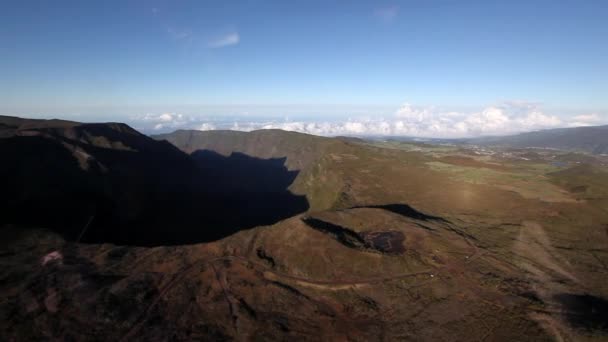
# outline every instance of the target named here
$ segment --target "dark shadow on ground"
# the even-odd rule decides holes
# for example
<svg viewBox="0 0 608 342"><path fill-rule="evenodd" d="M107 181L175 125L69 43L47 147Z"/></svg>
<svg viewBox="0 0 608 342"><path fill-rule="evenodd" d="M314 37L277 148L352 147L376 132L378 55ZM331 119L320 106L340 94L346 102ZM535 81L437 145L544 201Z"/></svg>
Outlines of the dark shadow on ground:
<svg viewBox="0 0 608 342"><path fill-rule="evenodd" d="M129 235L124 235L120 232L111 239L121 244L140 245L168 245L215 241L243 230L263 225L269 225L306 211L309 207L306 197L292 194L288 189L298 175L298 171L289 171L284 165L286 159L260 159L241 154L233 154L227 157L211 151L197 151L191 155L199 166L199 176L190 183L190 189L158 192L149 195L144 213L130 223ZM108 235L102 230L94 229L85 236L85 241L94 242L102 242ZM111 222L104 223L97 221L96 227L107 227Z"/></svg>
<svg viewBox="0 0 608 342"><path fill-rule="evenodd" d="M269 225L307 210L309 206L305 196L295 195L288 190L298 173L285 168L285 159L260 159L241 154L224 156L208 151L198 151L189 156L163 142L146 141L127 144L133 146L138 144L136 151L105 148L69 141L94 158L88 161L88 169L83 169L71 150L64 147L65 141L34 136L0 139L0 155L5 166L0 171L4 183L0 204L1 223L50 228L75 241L82 233L87 221L92 220L82 237L82 242L145 246L188 244L215 241L240 231L262 225Z"/></svg>
<svg viewBox="0 0 608 342"><path fill-rule="evenodd" d="M254 158L242 153L233 153L227 157L210 150L197 150L190 155L195 160L202 171L210 181L206 183L206 190L211 192L220 193L230 193L241 192L262 193L267 194L280 192L284 192L293 182L300 171L290 171L285 167L286 157L280 158L264 159Z"/></svg>
<svg viewBox="0 0 608 342"><path fill-rule="evenodd" d="M303 222L310 227L316 230L331 236L339 242L348 247L355 248L363 248L365 245L365 241L359 234L352 230L348 228L315 218L311 217L307 217L302 219Z"/></svg>
<svg viewBox="0 0 608 342"><path fill-rule="evenodd" d="M564 310L564 315L567 320L573 327L589 331L596 331L604 334L608 334L608 301L602 298L586 294L584 295L563 293L554 296L554 299L560 303Z"/></svg>
<svg viewBox="0 0 608 342"><path fill-rule="evenodd" d="M424 221L435 221L448 222L448 221L440 217L425 214L417 210L406 204L387 204L383 205L357 206L351 209L362 208L368 208L381 209L389 211L406 217Z"/></svg>

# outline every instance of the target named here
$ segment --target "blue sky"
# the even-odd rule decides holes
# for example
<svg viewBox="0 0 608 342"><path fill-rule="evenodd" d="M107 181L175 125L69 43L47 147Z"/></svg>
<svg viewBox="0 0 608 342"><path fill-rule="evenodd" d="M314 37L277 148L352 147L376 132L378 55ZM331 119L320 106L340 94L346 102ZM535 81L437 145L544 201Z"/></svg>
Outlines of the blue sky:
<svg viewBox="0 0 608 342"><path fill-rule="evenodd" d="M386 122L393 127L386 132L421 135L462 135L510 133L507 128L519 119L518 130L605 122L608 103L608 1L481 1L427 0L384 2L320 1L57 1L5 1L0 6L0 114L36 117L66 117L84 121L125 121L145 130L198 126L216 127L243 120L253 129L271 125L286 129L296 124L357 123ZM487 114L498 108L508 121ZM460 131L441 127L466 123ZM399 131L395 127L400 119L409 128ZM169 114L173 120L160 120L162 114ZM483 125L495 127L484 131ZM496 127L496 120L505 127Z"/></svg>

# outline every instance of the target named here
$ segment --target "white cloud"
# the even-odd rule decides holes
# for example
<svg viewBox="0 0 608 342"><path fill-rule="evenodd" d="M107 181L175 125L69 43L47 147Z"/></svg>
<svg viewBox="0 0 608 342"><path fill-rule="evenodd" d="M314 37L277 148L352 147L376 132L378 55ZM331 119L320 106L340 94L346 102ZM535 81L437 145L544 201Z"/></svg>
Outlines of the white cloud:
<svg viewBox="0 0 608 342"><path fill-rule="evenodd" d="M345 135L410 136L414 137L457 138L493 135L505 135L543 129L573 126L595 125L607 122L597 114L578 115L568 118L555 116L544 112L539 104L518 101L495 104L478 110L464 111L449 111L431 106L416 106L407 103L396 109L392 115L385 115L361 117L354 117L344 120L289 120L286 116L283 120L279 119L256 120L254 116L236 115L237 119L228 121L221 116L214 117L195 115L187 115L171 112L156 114L148 114L132 117L133 121L138 123L138 127L157 130L194 129L204 130L227 129L246 131L261 129L279 129L326 136Z"/></svg>
<svg viewBox="0 0 608 342"><path fill-rule="evenodd" d="M589 114L583 115L574 116L572 119L576 121L591 122L597 122L601 121L601 119L599 115L594 113L593 114Z"/></svg>
<svg viewBox="0 0 608 342"><path fill-rule="evenodd" d="M591 126L594 125L602 124L600 123L607 121L595 113L591 113L593 114L587 114L574 116L569 124L570 127Z"/></svg>
<svg viewBox="0 0 608 342"><path fill-rule="evenodd" d="M454 138L487 135L502 135L561 126L563 122L557 117L543 113L536 105L511 103L489 106L479 111L469 113L452 111L444 112L431 107L417 107L407 103L396 110L393 117L381 117L373 119L351 119L340 122L308 122L300 121L255 123L235 123L230 129L248 131L259 129L281 129L319 135L383 135Z"/></svg>
<svg viewBox="0 0 608 342"><path fill-rule="evenodd" d="M430 108L414 108L410 103L405 103L396 111L395 116L399 118L419 122L423 121L428 118L431 114L430 112Z"/></svg>
<svg viewBox="0 0 608 342"><path fill-rule="evenodd" d="M173 114L169 113L162 113L158 118L158 120L165 122L168 122L173 121Z"/></svg>
<svg viewBox="0 0 608 342"><path fill-rule="evenodd" d="M210 123L202 123L198 128L198 130L205 131L211 130L215 130L216 128L216 126L214 124Z"/></svg>
<svg viewBox="0 0 608 342"><path fill-rule="evenodd" d="M182 114L176 113L166 113L156 114L149 113L142 115L136 115L129 118L135 123L143 128L151 128L155 130L168 129L175 129L187 126L193 121L193 119Z"/></svg>
<svg viewBox="0 0 608 342"><path fill-rule="evenodd" d="M219 48L238 44L240 41L240 37L238 32L230 32L230 33L217 37L208 42L208 47L213 48Z"/></svg>
<svg viewBox="0 0 608 342"><path fill-rule="evenodd" d="M562 120L554 116L547 115L539 111L531 111L525 116L517 119L516 121L519 126L528 130L539 129L550 127L554 127L562 125Z"/></svg>

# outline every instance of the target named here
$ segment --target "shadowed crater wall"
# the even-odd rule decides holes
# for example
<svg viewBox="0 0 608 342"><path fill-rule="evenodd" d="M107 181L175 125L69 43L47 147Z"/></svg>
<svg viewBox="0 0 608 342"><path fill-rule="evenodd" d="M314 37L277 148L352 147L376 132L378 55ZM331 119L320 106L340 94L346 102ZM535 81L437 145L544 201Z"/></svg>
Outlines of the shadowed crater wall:
<svg viewBox="0 0 608 342"><path fill-rule="evenodd" d="M226 157L211 151L197 151L189 156L165 142L158 142L143 136L135 136L121 146L136 146L136 149L117 149L110 143L118 140L111 137L96 138L93 131L87 140L100 140L97 145L61 136L56 139L38 136L26 137L12 137L0 140L0 148L6 167L0 170L0 176L6 180L0 204L3 223L50 228L73 240L79 237L86 223L92 219L82 238L83 242L148 246L186 244L214 241L243 230L262 225L268 225L308 210L307 197L291 193L288 189L300 171L290 171L284 166L285 158L261 159L242 154L233 154ZM86 169L75 157L74 148L88 156Z"/></svg>
<svg viewBox="0 0 608 342"><path fill-rule="evenodd" d="M199 176L194 179L188 189L153 194L144 213L126 227L129 234L125 235L118 231L114 231L112 237L100 228L109 226L111 222L98 223L96 228L86 234L84 242L105 242L109 236L111 240L122 244L151 246L156 245L188 244L218 240L242 230L264 225L270 225L308 210L309 206L306 196L293 194L288 189L300 171L289 171L284 165L285 159L261 159L242 154L233 154L227 157L211 151L197 151L191 155L199 167Z"/></svg>

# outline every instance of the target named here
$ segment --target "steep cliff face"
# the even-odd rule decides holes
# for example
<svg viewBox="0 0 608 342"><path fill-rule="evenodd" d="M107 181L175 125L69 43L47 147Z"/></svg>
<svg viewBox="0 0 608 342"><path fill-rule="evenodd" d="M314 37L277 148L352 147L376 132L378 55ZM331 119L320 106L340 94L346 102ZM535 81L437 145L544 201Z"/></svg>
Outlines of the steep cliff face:
<svg viewBox="0 0 608 342"><path fill-rule="evenodd" d="M228 131L206 131L180 130L169 134L152 136L157 139L168 141L186 153L192 153L199 150L210 150L227 156L234 152L242 153L254 157L266 159L271 158L287 158L286 164L289 169L304 170L331 148L342 143L338 140L294 132L290 132L278 130L259 130L250 132Z"/></svg>
<svg viewBox="0 0 608 342"><path fill-rule="evenodd" d="M10 167L0 169L0 176L7 180L1 200L4 223L15 223L50 227L70 238L77 238L87 222L92 221L83 240L91 242L109 242L137 245L153 245L184 244L215 240L229 235L239 230L272 223L307 210L309 206L304 196L291 194L287 189L297 176L298 171L290 171L283 165L285 160L260 159L243 155L235 159L220 155L209 160L203 155L190 156L169 143L152 139L123 124L114 123L96 124L83 124L53 120L28 120L8 117L2 119L0 150L4 163Z"/></svg>
<svg viewBox="0 0 608 342"><path fill-rule="evenodd" d="M226 156L237 153L263 159L276 158L285 158L285 164L289 170L298 171L298 175L294 180L289 189L296 194L306 196L310 205L310 210L324 210L338 205L340 198L340 194L346 185L339 170L333 167L336 155L352 153L353 144L342 139L328 138L299 133L276 130L261 130L249 132L229 131L202 131L180 130L173 133L153 136L156 139L168 141L183 151L192 155L196 158L197 154L204 151L211 151Z"/></svg>

